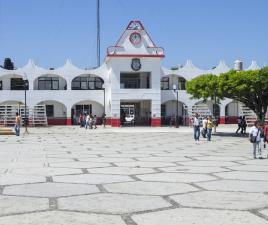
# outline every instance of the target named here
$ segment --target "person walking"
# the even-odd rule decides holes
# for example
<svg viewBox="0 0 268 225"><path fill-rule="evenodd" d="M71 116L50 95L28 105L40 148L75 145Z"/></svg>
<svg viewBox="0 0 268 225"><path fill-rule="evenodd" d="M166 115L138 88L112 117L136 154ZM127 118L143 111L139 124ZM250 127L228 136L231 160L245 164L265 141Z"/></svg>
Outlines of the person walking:
<svg viewBox="0 0 268 225"><path fill-rule="evenodd" d="M264 148L266 148L266 143L268 143L268 122L266 122L264 128L264 136L263 140L264 144Z"/></svg>
<svg viewBox="0 0 268 225"><path fill-rule="evenodd" d="M205 118L202 120L202 129L201 133L204 139L205 137L206 139L207 131L207 120L208 122L207 117L203 117Z"/></svg>
<svg viewBox="0 0 268 225"><path fill-rule="evenodd" d="M238 117L237 122L238 127L236 131L236 135L240 130L241 128L241 134L242 132L242 125L241 127L242 123L242 117L240 117L242 116Z"/></svg>
<svg viewBox="0 0 268 225"><path fill-rule="evenodd" d="M197 141L199 141L200 133L200 122L199 115L196 113L194 118L193 119L194 136L194 140Z"/></svg>
<svg viewBox="0 0 268 225"><path fill-rule="evenodd" d="M246 130L247 124L245 116L243 116L241 122L241 132L242 134L246 134Z"/></svg>
<svg viewBox="0 0 268 225"><path fill-rule="evenodd" d="M16 113L15 121L15 125L14 129L16 134L16 136L20 136L20 127L21 119L19 115L19 113Z"/></svg>
<svg viewBox="0 0 268 225"><path fill-rule="evenodd" d="M93 123L93 118L92 114L89 114L89 129L93 129L92 125Z"/></svg>
<svg viewBox="0 0 268 225"><path fill-rule="evenodd" d="M255 160L257 157L256 151L258 147L258 150L259 158L262 158L261 145L261 139L260 135L261 131L260 130L260 126L259 121L255 121L254 124L255 125L251 127L249 133L249 139L250 141L253 145L253 156Z"/></svg>
<svg viewBox="0 0 268 225"><path fill-rule="evenodd" d="M207 120L207 140L210 141L211 141L212 128L214 127L213 120L212 122L212 118L210 115Z"/></svg>
<svg viewBox="0 0 268 225"><path fill-rule="evenodd" d="M102 122L104 129L106 126L106 114L104 112L102 115Z"/></svg>
<svg viewBox="0 0 268 225"><path fill-rule="evenodd" d="M89 126L90 121L90 117L89 114L87 114L86 119L85 129L87 129Z"/></svg>
<svg viewBox="0 0 268 225"><path fill-rule="evenodd" d="M84 127L83 126L83 114L81 112L79 118L80 128Z"/></svg>
<svg viewBox="0 0 268 225"><path fill-rule="evenodd" d="M94 115L93 120L94 129L97 129L97 119L96 115Z"/></svg>

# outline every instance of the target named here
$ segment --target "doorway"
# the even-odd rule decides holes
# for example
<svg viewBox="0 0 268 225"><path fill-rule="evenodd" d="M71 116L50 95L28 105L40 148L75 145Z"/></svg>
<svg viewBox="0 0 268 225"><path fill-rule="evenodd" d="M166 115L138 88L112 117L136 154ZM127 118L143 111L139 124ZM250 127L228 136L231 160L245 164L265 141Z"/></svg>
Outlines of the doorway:
<svg viewBox="0 0 268 225"><path fill-rule="evenodd" d="M145 100L141 101L121 101L120 108L120 121L122 126L151 126L151 101L149 100Z"/></svg>

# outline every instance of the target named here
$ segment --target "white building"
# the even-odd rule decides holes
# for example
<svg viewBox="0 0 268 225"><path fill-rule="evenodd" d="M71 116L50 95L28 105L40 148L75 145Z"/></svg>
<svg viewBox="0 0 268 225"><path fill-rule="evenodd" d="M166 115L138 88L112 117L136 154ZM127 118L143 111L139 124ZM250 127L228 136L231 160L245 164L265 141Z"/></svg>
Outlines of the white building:
<svg viewBox="0 0 268 225"><path fill-rule="evenodd" d="M120 126L126 114L135 114L135 124L139 125L160 126L162 118L162 124L168 124L171 117L177 113L177 93L173 91L174 83L178 89L178 114L180 118L180 123L187 123L188 118L195 109L213 111L213 102L209 101L205 103L199 100L192 100L185 90L185 82L199 75L208 73L219 74L230 70L222 60L216 68L209 70L203 70L194 66L191 61L187 61L185 65L175 70L167 69L161 66L161 60L165 57L163 48L156 46L144 28L140 21L131 21L115 45L107 48L107 55L102 65L98 69L86 70L75 67L68 59L64 66L56 69L50 70L39 67L31 60L23 67L15 70L7 70L0 68L0 105L13 105L24 104L23 80L26 75L29 82L29 90L27 90L27 104L29 108L39 105L45 105L48 118L48 124L63 124L70 125L76 122L80 113L91 113L101 117L104 112L107 116L108 122L113 126ZM229 98L219 103L214 109L219 118L221 123L228 123L235 122L240 110L238 104ZM259 69L258 65L253 61L249 69Z"/></svg>

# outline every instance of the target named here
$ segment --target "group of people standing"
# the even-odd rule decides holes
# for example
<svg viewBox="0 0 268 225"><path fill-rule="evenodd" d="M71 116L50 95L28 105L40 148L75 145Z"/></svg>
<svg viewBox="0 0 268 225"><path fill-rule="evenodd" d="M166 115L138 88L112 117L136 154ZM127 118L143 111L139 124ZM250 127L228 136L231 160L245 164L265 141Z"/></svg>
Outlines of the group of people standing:
<svg viewBox="0 0 268 225"><path fill-rule="evenodd" d="M92 114L88 114L84 113L84 114L81 113L79 117L79 121L81 129L83 127L85 127L85 129L93 129L94 126L94 129L97 129L97 116L95 115L93 116ZM106 114L103 114L101 119L103 120L101 121L104 127L106 126Z"/></svg>
<svg viewBox="0 0 268 225"><path fill-rule="evenodd" d="M194 134L194 139L195 141L199 141L200 135L200 129L202 126L202 130L201 133L204 138L207 138L208 141L211 141L212 128L215 126L214 124L211 116L205 117L202 119L198 116L200 115L196 113L194 118L193 119L192 124L193 122Z"/></svg>
<svg viewBox="0 0 268 225"><path fill-rule="evenodd" d="M241 134L246 134L247 123L246 120L245 116L242 117L241 115L240 117L238 117L237 123L238 127L236 131L236 135L240 130Z"/></svg>

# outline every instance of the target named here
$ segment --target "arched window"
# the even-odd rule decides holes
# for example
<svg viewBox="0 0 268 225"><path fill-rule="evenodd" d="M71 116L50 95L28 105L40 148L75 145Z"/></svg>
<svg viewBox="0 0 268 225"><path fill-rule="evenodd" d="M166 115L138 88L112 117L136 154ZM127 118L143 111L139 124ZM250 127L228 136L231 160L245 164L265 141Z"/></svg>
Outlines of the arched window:
<svg viewBox="0 0 268 225"><path fill-rule="evenodd" d="M161 90L168 90L169 88L169 77L163 77L161 80Z"/></svg>
<svg viewBox="0 0 268 225"><path fill-rule="evenodd" d="M38 80L38 90L59 90L59 78L57 77L39 77Z"/></svg>
<svg viewBox="0 0 268 225"><path fill-rule="evenodd" d="M92 76L88 75L90 76L81 76L77 77L72 80L72 90L99 90L103 89L102 87L104 82L101 78Z"/></svg>
<svg viewBox="0 0 268 225"><path fill-rule="evenodd" d="M182 77L178 77L178 89L181 90L186 90L186 80Z"/></svg>
<svg viewBox="0 0 268 225"><path fill-rule="evenodd" d="M57 75L56 75L46 74L48 75L43 75L35 79L34 84L34 90L66 90L67 88L67 83L65 79L64 78Z"/></svg>

